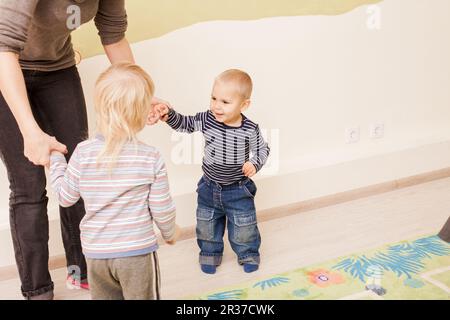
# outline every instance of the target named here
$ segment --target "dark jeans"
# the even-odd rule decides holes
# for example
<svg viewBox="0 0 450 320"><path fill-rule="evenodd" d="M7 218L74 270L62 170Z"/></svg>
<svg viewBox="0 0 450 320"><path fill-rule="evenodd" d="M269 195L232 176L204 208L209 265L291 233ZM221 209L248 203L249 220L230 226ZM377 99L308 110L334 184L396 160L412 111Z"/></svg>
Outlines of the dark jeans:
<svg viewBox="0 0 450 320"><path fill-rule="evenodd" d="M196 230L197 236L197 242L200 248L200 253L199 260L200 264L213 265L220 265L222 260L224 245L223 238L226 224L228 229L228 236L231 247L237 255L239 264L247 263L252 264L260 264L260 259L259 248L261 243L261 239L257 224L256 213L254 201L254 197L257 189L253 181L247 178L230 185L220 185L203 176L199 182L197 191L198 195L197 222Z"/></svg>
<svg viewBox="0 0 450 320"><path fill-rule="evenodd" d="M24 147L23 140L17 124L1 93L0 95L0 155L7 170L10 189L10 224L17 265L22 285L21 290L25 297L35 296L53 290L53 285L48 268L49 251L48 253L49 227L47 212L47 205L46 180L44 167L33 165L23 154ZM41 129L66 145L69 151L68 161L77 144L86 138L88 133L86 107L80 79L76 66L62 70L46 72L23 70L28 96L34 116ZM81 249L79 223L85 214L84 205L81 201L69 208L60 208L61 228L66 257L68 266L78 266L81 275L87 275L86 263Z"/></svg>

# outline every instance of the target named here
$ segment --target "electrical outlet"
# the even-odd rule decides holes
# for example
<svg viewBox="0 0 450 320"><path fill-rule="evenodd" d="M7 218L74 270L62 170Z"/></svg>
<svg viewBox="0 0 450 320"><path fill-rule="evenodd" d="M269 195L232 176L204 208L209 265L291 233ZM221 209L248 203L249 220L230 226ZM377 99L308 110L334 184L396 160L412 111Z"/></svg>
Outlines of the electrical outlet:
<svg viewBox="0 0 450 320"><path fill-rule="evenodd" d="M356 143L359 141L360 137L360 131L359 127L354 127L356 128L347 128L346 131L346 143L348 144L352 143Z"/></svg>
<svg viewBox="0 0 450 320"><path fill-rule="evenodd" d="M370 124L369 134L370 138L375 139L379 139L384 137L384 124L382 123L375 123L371 125Z"/></svg>

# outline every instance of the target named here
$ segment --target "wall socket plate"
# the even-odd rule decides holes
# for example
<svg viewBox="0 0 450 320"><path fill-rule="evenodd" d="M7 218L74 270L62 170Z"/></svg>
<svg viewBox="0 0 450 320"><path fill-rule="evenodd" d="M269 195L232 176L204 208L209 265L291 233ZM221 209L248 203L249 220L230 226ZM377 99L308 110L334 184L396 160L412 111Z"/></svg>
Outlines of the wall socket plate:
<svg viewBox="0 0 450 320"><path fill-rule="evenodd" d="M384 137L384 123L374 123L370 125L369 131L369 135L371 139L379 139Z"/></svg>
<svg viewBox="0 0 450 320"><path fill-rule="evenodd" d="M348 144L353 143L357 143L360 139L360 129L359 127L356 127L352 128L347 128L345 132L346 143Z"/></svg>

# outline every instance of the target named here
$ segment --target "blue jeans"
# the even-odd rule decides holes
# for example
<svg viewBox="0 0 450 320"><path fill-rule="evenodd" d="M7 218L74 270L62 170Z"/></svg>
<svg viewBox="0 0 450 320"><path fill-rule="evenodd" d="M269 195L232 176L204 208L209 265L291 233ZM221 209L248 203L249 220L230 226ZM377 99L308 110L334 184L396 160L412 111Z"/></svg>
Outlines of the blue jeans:
<svg viewBox="0 0 450 320"><path fill-rule="evenodd" d="M226 224L228 229L228 236L232 249L237 255L239 264L247 263L252 264L260 264L260 259L259 250L261 239L257 224L256 213L254 201L254 197L257 189L255 184L252 180L247 178L238 182L228 185L221 185L203 176L199 181L197 190L198 196L197 219L197 224L196 228L197 240L200 249L199 264L213 265L217 266L221 264L223 254L224 246L223 238Z"/></svg>

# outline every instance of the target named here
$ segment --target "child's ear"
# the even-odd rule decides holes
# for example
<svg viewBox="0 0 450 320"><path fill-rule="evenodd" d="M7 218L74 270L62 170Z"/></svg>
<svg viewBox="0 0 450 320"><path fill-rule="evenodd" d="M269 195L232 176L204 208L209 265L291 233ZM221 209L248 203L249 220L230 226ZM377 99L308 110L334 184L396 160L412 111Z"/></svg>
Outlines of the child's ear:
<svg viewBox="0 0 450 320"><path fill-rule="evenodd" d="M249 99L247 99L243 101L241 105L241 111L244 111L248 109L251 103L251 100Z"/></svg>

